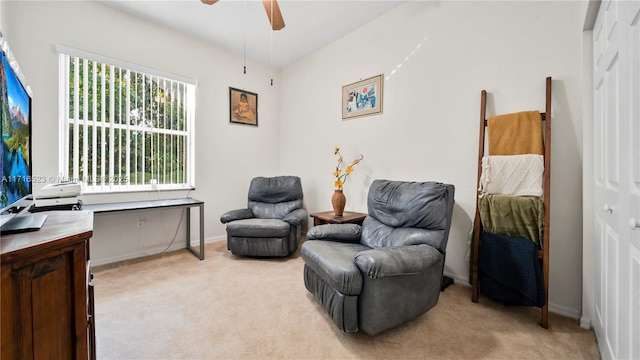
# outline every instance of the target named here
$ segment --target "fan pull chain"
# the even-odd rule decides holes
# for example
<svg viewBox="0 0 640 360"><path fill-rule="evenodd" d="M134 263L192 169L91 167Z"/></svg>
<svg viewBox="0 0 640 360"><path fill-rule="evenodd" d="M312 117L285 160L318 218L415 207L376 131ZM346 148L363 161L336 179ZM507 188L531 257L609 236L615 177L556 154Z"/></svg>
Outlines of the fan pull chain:
<svg viewBox="0 0 640 360"><path fill-rule="evenodd" d="M247 15L246 6L246 0L244 0L244 20L243 47L243 73L245 74L247 73L246 60L246 28L247 18L246 13Z"/></svg>
<svg viewBox="0 0 640 360"><path fill-rule="evenodd" d="M271 25L272 29L270 31L270 66L271 80L270 85L273 86L273 34L274 32L273 27L273 23L275 20L273 16L273 4L274 0L270 0L271 14L271 18L270 16L271 21Z"/></svg>

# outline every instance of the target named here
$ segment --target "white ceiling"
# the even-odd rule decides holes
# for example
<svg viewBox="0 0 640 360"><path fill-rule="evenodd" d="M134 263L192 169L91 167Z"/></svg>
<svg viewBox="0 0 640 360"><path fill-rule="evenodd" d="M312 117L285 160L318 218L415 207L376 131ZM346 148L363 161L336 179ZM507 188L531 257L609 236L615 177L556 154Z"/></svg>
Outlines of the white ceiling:
<svg viewBox="0 0 640 360"><path fill-rule="evenodd" d="M380 16L407 1L405 0L346 0L338 1L316 0L277 0L286 26L280 31L271 31L267 15L261 1L255 0L221 0L213 5L207 5L198 0L97 0L103 3L126 12L198 38L239 55L246 54L247 59L251 59L276 68L282 68L311 53Z"/></svg>

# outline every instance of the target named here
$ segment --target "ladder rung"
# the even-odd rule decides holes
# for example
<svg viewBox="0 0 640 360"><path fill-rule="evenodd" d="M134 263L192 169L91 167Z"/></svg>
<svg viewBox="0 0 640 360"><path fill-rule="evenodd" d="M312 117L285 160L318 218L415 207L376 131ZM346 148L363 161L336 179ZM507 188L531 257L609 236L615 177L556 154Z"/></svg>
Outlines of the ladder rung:
<svg viewBox="0 0 640 360"><path fill-rule="evenodd" d="M545 121L546 119L546 113L540 113L542 121ZM487 119L484 120L484 125L487 126Z"/></svg>

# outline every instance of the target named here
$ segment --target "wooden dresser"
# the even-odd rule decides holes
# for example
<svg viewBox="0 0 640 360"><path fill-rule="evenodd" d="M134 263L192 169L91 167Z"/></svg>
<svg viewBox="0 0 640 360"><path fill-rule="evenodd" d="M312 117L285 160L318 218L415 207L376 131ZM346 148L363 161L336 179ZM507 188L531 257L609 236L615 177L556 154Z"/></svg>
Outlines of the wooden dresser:
<svg viewBox="0 0 640 360"><path fill-rule="evenodd" d="M93 232L93 213L89 211L56 211L47 213L47 220L39 231L1 236L1 311L0 315L1 329L1 359L89 359L95 357L95 335L92 313L93 307L93 294L90 276L89 240Z"/></svg>

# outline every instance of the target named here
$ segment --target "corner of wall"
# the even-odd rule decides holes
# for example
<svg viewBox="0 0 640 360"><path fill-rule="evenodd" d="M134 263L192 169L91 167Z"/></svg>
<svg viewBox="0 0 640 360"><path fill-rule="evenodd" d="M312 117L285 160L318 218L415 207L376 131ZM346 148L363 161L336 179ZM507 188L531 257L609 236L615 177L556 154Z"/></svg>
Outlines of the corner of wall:
<svg viewBox="0 0 640 360"><path fill-rule="evenodd" d="M592 321L590 318L582 317L580 319L580 327L586 330L591 330L592 328Z"/></svg>
<svg viewBox="0 0 640 360"><path fill-rule="evenodd" d="M593 29L598 12L602 0L590 0L587 2L581 2L581 17L584 17L583 31L588 31Z"/></svg>
<svg viewBox="0 0 640 360"><path fill-rule="evenodd" d="M592 75L593 71L593 28L600 4L600 0L592 0L587 4L582 4L581 13L585 18L582 36L582 71L581 76L582 106L581 110L583 125L582 142L583 146L582 185L583 191L582 195L583 199L582 220L583 225L582 252L582 313L580 319L580 327L587 329L591 328L595 309L595 295L594 291L595 277L593 273L594 253L592 217L593 211L593 127L593 95L592 91L593 87Z"/></svg>

